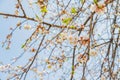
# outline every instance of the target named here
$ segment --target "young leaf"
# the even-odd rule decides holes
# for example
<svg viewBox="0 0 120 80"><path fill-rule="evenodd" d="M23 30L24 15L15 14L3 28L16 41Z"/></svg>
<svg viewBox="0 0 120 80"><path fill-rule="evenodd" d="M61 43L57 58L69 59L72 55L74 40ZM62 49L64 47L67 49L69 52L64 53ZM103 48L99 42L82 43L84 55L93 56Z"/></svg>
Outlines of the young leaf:
<svg viewBox="0 0 120 80"><path fill-rule="evenodd" d="M94 0L94 3L97 4L98 0Z"/></svg>
<svg viewBox="0 0 120 80"><path fill-rule="evenodd" d="M20 47L23 48L25 47L25 44L24 44Z"/></svg>
<svg viewBox="0 0 120 80"><path fill-rule="evenodd" d="M43 13L47 13L48 11L46 6L45 6L41 8L41 12Z"/></svg>
<svg viewBox="0 0 120 80"><path fill-rule="evenodd" d="M74 8L71 8L71 13L73 13L73 14L77 13L77 12L76 8L72 7Z"/></svg>
<svg viewBox="0 0 120 80"><path fill-rule="evenodd" d="M73 25L69 27L72 29L75 29L77 27Z"/></svg>
<svg viewBox="0 0 120 80"><path fill-rule="evenodd" d="M85 1L86 0L81 0L79 1L83 4Z"/></svg>
<svg viewBox="0 0 120 80"><path fill-rule="evenodd" d="M69 24L72 19L73 18L66 18L62 20L63 23L67 25Z"/></svg>

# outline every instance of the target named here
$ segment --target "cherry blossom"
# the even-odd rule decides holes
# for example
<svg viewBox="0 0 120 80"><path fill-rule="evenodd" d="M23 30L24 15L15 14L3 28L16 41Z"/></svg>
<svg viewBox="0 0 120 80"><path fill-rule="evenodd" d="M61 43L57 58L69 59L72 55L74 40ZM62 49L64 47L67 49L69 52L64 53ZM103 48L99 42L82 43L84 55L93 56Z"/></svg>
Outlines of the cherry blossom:
<svg viewBox="0 0 120 80"><path fill-rule="evenodd" d="M25 24L24 27L25 30L30 30L31 29L31 25L29 24Z"/></svg>
<svg viewBox="0 0 120 80"><path fill-rule="evenodd" d="M104 14L105 13L107 9L104 3L102 3L98 2L97 4L93 4L90 6L90 10L93 12L96 12L98 14Z"/></svg>

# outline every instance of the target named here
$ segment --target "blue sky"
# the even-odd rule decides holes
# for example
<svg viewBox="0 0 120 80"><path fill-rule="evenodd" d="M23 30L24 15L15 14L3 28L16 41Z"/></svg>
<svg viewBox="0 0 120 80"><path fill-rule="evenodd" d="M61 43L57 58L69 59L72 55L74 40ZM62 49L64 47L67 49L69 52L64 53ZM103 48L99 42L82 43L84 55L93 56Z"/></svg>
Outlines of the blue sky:
<svg viewBox="0 0 120 80"><path fill-rule="evenodd" d="M23 50L21 48L22 45L29 36L30 36L32 31L27 31L22 29L22 30L17 29L14 33L11 40L12 40L11 48L8 50L6 50L4 46L3 49L1 46L0 49L0 61L4 63L4 64L8 64L11 63L11 59L16 56L17 56L23 52ZM8 35L11 31L9 29L10 27L14 28L16 27L16 23L22 19L13 18L3 19L3 16L0 16L0 42L4 41L6 37L6 35ZM2 0L0 4L0 12L10 13L13 14L15 9L16 0ZM14 65L18 64L16 65L20 65L26 63L27 59L28 57L29 59L29 56L33 55L31 54L28 55L27 53ZM23 5L26 11L27 15L29 15L31 17L33 16L30 9L29 10L29 6L27 6L27 2L26 4L25 0L23 0ZM57 76L53 76L55 75L53 74L49 75L51 80L55 78L56 77L56 79L59 75L59 77L61 76L65 76L61 74L63 73L60 70L62 69L58 70ZM48 57L46 56L50 53L43 51L41 54L42 57ZM6 75L4 75L4 74L0 72L0 78L3 79L1 80L6 79ZM46 75L45 80L48 80L49 76L48 78L48 75ZM35 25L31 23L33 22L27 21L29 22L25 22L31 24L31 25ZM68 75L65 77L69 78L70 76ZM65 67L68 67L69 64L65 64L68 65ZM67 71L65 72L71 72L69 71L65 70ZM30 78L30 75L27 76ZM70 61L69 63L71 63ZM77 76L76 74L75 76ZM44 54L45 53L47 54Z"/></svg>
<svg viewBox="0 0 120 80"><path fill-rule="evenodd" d="M13 35L11 40L12 42L11 48L8 50L7 51L4 45L3 49L0 45L0 62L3 62L4 65L9 64L11 63L11 59L15 57L16 56L21 55L19 54L23 52L23 49L22 51L21 46L30 34L26 31L18 30L16 30ZM10 29L10 27L14 28L16 27L16 23L20 20L22 19L18 19L9 17L8 19L4 19L3 16L0 16L0 44L3 45L1 44L4 40L5 42L6 36L12 31L8 30ZM13 14L15 9L16 0L1 0L0 5L0 12L9 13ZM26 57L25 55L17 64L23 64L27 58ZM6 78L6 74L5 76L4 74L0 72L0 78L3 80L7 79ZM29 56L28 54L27 56Z"/></svg>
<svg viewBox="0 0 120 80"><path fill-rule="evenodd" d="M15 28L18 21L24 21L24 19L14 18L12 18L10 17L6 19L2 17L4 16L0 16L0 48L0 62L4 64L4 65L9 64L11 63L11 59L19 55L23 52L23 49L21 47L24 43L29 37L32 33L35 30L24 30L23 28L24 24L29 24L33 26L31 27L35 27L38 24L31 21L28 21L23 24L21 30L18 28L13 34L11 40L12 41L11 46L9 50L6 50L6 45L3 47L1 47L3 41L5 41L7 35L11 32L10 27ZM1 0L0 5L0 12L3 12L7 13L14 14L15 8L16 0ZM96 32L95 36L96 40L97 38L102 39L97 34L101 35L102 38L106 38L110 37L109 32L108 33L106 32L108 30L109 31L110 29L110 27L104 25L107 25L107 21L105 22L101 22L101 24L98 23L96 27L95 28L95 32ZM23 55L13 66L19 65L23 65L28 61L29 57L33 56L33 54L28 51L28 52ZM71 76L67 75L63 75L62 69L61 69L56 72L57 76L54 75L56 74L45 75L45 76L44 80L48 80L50 76L50 80L58 79L58 77L65 76L67 79ZM39 55L41 59L40 58L38 62L41 63L40 69L41 71L43 67L42 62L43 64L42 59L48 58L48 56L51 51L52 50L43 50ZM98 57L93 57L91 58L91 62L94 63L94 64L88 63L89 67L92 68L94 65L94 69L95 68L99 66L95 64L98 64L100 64L102 60L99 58L101 58L101 54L100 53ZM25 9L27 15L31 17L34 17L33 12L29 7L27 1L28 0L23 0L22 3ZM65 67L63 70L67 73L70 73L71 67L71 60L70 60L64 64L64 68ZM55 28L50 30L52 32L50 36L49 34L47 38L53 38L51 37L52 33L54 35L60 31L60 30ZM70 47L67 51L67 47L62 46L65 51L68 53L65 54L71 55L72 51ZM0 76L1 80L5 80L6 79L6 75L0 72ZM58 55L61 54L57 51L61 49L56 48L54 55ZM78 68L79 71L76 75L75 73L76 78L82 72L81 68ZM29 74L27 79L25 80L32 80L33 78L34 77L30 75L32 74ZM39 14L38 7L34 6L35 13ZM52 11L52 8L56 8L56 5L49 5L49 7ZM83 21L84 23L84 18L80 18L78 21L82 23ZM83 32L82 35L86 34L86 32ZM20 15L22 15L22 13L20 10ZM36 44L39 44L39 40ZM51 16L52 15L48 15L47 17ZM101 17L101 21L103 18L104 17ZM88 79L90 76L91 75L88 75ZM50 47L55 47L51 45ZM101 49L101 53L102 52L103 49ZM52 21L47 21L50 22L52 23ZM85 16L87 15L83 15L83 17ZM36 73L30 72L34 74ZM78 3L77 7L79 5ZM80 53L82 51L81 49ZM106 31L105 31L103 30L107 30ZM102 42L104 41L99 41ZM48 72L50 71L49 69ZM56 10L55 12L57 12ZM58 46L60 46L59 44ZM67 43L66 44L67 46Z"/></svg>

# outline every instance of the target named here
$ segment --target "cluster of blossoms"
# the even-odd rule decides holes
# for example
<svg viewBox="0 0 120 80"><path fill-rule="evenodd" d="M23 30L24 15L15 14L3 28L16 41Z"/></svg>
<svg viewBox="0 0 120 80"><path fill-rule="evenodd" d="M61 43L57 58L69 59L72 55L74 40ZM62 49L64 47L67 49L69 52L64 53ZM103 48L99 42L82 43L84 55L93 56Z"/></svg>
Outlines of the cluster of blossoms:
<svg viewBox="0 0 120 80"><path fill-rule="evenodd" d="M70 34L69 36L66 32L63 32L63 34L62 32L56 40L57 43L61 43L65 40L68 40L70 44L74 45L74 46L78 44L85 45L87 45L90 41L89 37L84 36L82 37L75 36Z"/></svg>
<svg viewBox="0 0 120 80"><path fill-rule="evenodd" d="M42 78L44 77L42 76L48 72L43 70L44 71L40 71L36 68L31 68L31 70L35 73L40 76L40 80L44 80Z"/></svg>
<svg viewBox="0 0 120 80"><path fill-rule="evenodd" d="M57 43L61 43L65 40L66 40L68 35L66 34L68 33L64 32L63 33L62 32L56 40Z"/></svg>
<svg viewBox="0 0 120 80"><path fill-rule="evenodd" d="M61 43L65 40L67 40L71 43L69 44L76 45L77 45L78 41L78 37L76 37L72 35L68 35L68 34L64 32L65 33L61 33L56 41L57 43Z"/></svg>
<svg viewBox="0 0 120 80"><path fill-rule="evenodd" d="M0 67L0 71L3 72L4 72L10 69L11 65L9 64L5 65L1 65Z"/></svg>
<svg viewBox="0 0 120 80"><path fill-rule="evenodd" d="M78 41L78 37L75 37L71 35L67 37L69 38L68 39L70 43L70 44L75 45L77 45Z"/></svg>
<svg viewBox="0 0 120 80"><path fill-rule="evenodd" d="M99 3L95 4L92 4L90 8L90 9L92 12L96 12L98 14L104 14L104 11L105 13L107 9L104 3L97 2Z"/></svg>
<svg viewBox="0 0 120 80"><path fill-rule="evenodd" d="M45 61L47 69L49 69L50 71L50 69L54 71L55 71L63 66L64 63L67 59L64 53L60 53L62 54L58 57L56 56L51 56L51 58L46 58ZM48 70L48 72L49 72L49 71Z"/></svg>
<svg viewBox="0 0 120 80"><path fill-rule="evenodd" d="M77 58L77 62L81 63L85 63L87 60L87 55L83 54L79 54ZM89 55L92 56L96 56L97 55L97 51L93 50L90 50Z"/></svg>
<svg viewBox="0 0 120 80"><path fill-rule="evenodd" d="M63 52L62 55L60 57L56 57L57 62L59 63L59 67L61 67L65 61L66 59L66 57Z"/></svg>
<svg viewBox="0 0 120 80"><path fill-rule="evenodd" d="M13 67L11 64L7 64L5 65L1 65L0 68L1 73L2 72L6 72L11 70L17 72L24 71L24 68L21 66L17 66Z"/></svg>
<svg viewBox="0 0 120 80"><path fill-rule="evenodd" d="M80 39L80 44L85 45L89 44L90 40L88 36L83 36L85 37L80 37L80 38L79 41Z"/></svg>
<svg viewBox="0 0 120 80"><path fill-rule="evenodd" d="M97 51L95 50L90 50L90 54L89 52L90 56L96 56L97 55Z"/></svg>
<svg viewBox="0 0 120 80"><path fill-rule="evenodd" d="M27 24L25 24L24 27L25 30L30 30L31 29L31 25Z"/></svg>
<svg viewBox="0 0 120 80"><path fill-rule="evenodd" d="M86 63L87 59L87 56L83 54L79 54L77 58L77 62L84 63Z"/></svg>
<svg viewBox="0 0 120 80"><path fill-rule="evenodd" d="M6 37L6 40L7 44L6 49L9 49L11 44L11 42L12 34L8 34ZM4 42L3 43L4 45Z"/></svg>
<svg viewBox="0 0 120 80"><path fill-rule="evenodd" d="M39 28L39 30L38 30L40 34L48 34L50 32L44 28Z"/></svg>

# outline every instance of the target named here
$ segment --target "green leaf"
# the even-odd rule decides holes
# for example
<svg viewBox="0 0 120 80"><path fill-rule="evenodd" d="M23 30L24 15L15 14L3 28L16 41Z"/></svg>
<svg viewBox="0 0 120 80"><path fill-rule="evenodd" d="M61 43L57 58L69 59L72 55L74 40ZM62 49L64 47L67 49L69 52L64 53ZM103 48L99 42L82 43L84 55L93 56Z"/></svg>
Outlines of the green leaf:
<svg viewBox="0 0 120 80"><path fill-rule="evenodd" d="M69 27L72 29L75 29L77 27L73 25Z"/></svg>
<svg viewBox="0 0 120 80"><path fill-rule="evenodd" d="M98 0L94 0L94 3L97 4L98 2Z"/></svg>
<svg viewBox="0 0 120 80"><path fill-rule="evenodd" d="M20 47L23 48L25 47L25 44L24 44Z"/></svg>
<svg viewBox="0 0 120 80"><path fill-rule="evenodd" d="M81 0L79 1L83 4L85 1L86 0Z"/></svg>
<svg viewBox="0 0 120 80"><path fill-rule="evenodd" d="M76 14L77 12L76 8L72 7L71 9L71 13Z"/></svg>
<svg viewBox="0 0 120 80"><path fill-rule="evenodd" d="M73 18L66 18L62 20L63 23L67 25L69 24L72 19Z"/></svg>
<svg viewBox="0 0 120 80"><path fill-rule="evenodd" d="M46 6L45 6L41 8L41 12L43 13L47 13L48 11Z"/></svg>

